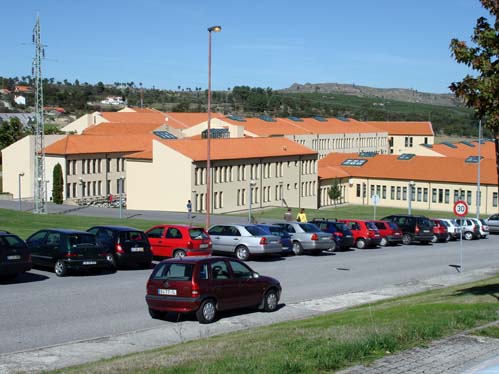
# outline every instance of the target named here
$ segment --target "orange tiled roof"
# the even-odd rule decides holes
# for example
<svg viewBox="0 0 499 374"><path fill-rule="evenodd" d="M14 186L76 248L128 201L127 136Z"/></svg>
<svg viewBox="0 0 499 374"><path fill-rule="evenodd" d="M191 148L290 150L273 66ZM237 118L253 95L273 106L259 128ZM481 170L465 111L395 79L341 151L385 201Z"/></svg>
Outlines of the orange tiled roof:
<svg viewBox="0 0 499 374"><path fill-rule="evenodd" d="M399 121L366 121L364 122L375 127L382 131L386 132L390 135L414 135L429 136L433 136L434 134L431 122Z"/></svg>
<svg viewBox="0 0 499 374"><path fill-rule="evenodd" d="M133 135L115 135L111 136L95 135L69 135L54 143L45 148L46 155L63 155L86 154L104 153L133 152L138 152L151 149L154 136L151 134L135 134Z"/></svg>
<svg viewBox="0 0 499 374"><path fill-rule="evenodd" d="M148 134L162 126L156 123L125 123L127 122L120 123L106 122L102 122L102 123L95 125L89 127L83 131L83 134L90 135L116 135L139 134Z"/></svg>
<svg viewBox="0 0 499 374"><path fill-rule="evenodd" d="M443 143L435 144L431 147L429 149L442 155L448 157L466 158L473 155L473 156L478 155L478 141L469 142L475 147L471 147L463 143L453 143L453 148ZM480 151L481 156L485 158L495 159L495 145L493 141L487 141L481 144Z"/></svg>
<svg viewBox="0 0 499 374"><path fill-rule="evenodd" d="M16 85L15 88L15 92L28 92L32 91L32 87L24 85Z"/></svg>
<svg viewBox="0 0 499 374"><path fill-rule="evenodd" d="M167 124L172 127L179 129L183 129L192 127L204 122L207 122L208 118L207 113L200 112L192 113L169 112L165 114L168 118ZM211 113L211 118L214 119L216 118L220 119L224 119L225 117L218 113Z"/></svg>
<svg viewBox="0 0 499 374"><path fill-rule="evenodd" d="M451 158L427 156L416 156L409 160L399 160L397 155L380 155L370 158L363 158L358 156L358 154L350 154L332 153L319 161L318 165L319 169L319 177L322 179L328 179L343 176L338 173L338 169L348 174L348 176L366 178L404 180L464 183L476 183L477 175L477 164L471 163L465 163L464 158ZM495 160L487 159L483 159L481 163L481 184L497 185L497 175L495 165ZM348 159L364 159L368 161L362 166L345 166L341 164Z"/></svg>
<svg viewBox="0 0 499 374"><path fill-rule="evenodd" d="M283 135L329 134L358 133L375 133L384 132L364 122L357 121L353 119L348 119L348 121L344 121L334 118L326 118L324 122L311 118L302 118L302 121L296 121L286 118L274 118L276 122L268 122L259 118L249 117L243 122L236 121L229 118L224 118L223 121L236 125L241 125L245 127L245 131L260 136Z"/></svg>
<svg viewBox="0 0 499 374"><path fill-rule="evenodd" d="M211 139L211 160L219 160L249 158L271 157L303 155L314 155L318 153L306 147L285 138L227 138L225 139ZM160 142L195 161L201 161L206 160L207 156L206 140L182 139L176 140L161 140Z"/></svg>

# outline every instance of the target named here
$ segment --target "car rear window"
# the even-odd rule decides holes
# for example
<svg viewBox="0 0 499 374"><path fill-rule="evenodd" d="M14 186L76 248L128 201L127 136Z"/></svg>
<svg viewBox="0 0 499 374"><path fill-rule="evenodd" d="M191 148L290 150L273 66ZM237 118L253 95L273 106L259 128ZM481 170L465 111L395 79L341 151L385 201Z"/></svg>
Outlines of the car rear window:
<svg viewBox="0 0 499 374"><path fill-rule="evenodd" d="M309 223L300 223L299 225L302 229L304 231L308 233L318 232L321 231L317 225Z"/></svg>
<svg viewBox="0 0 499 374"><path fill-rule="evenodd" d="M197 240L205 239L209 239L209 237L204 231L202 228L192 228L190 229L189 230L189 235L191 239L199 239Z"/></svg>
<svg viewBox="0 0 499 374"><path fill-rule="evenodd" d="M338 222L336 222L335 225L337 229L343 232L349 230L348 226L346 224Z"/></svg>
<svg viewBox="0 0 499 374"><path fill-rule="evenodd" d="M9 236L1 236L0 239L0 248L11 248L20 249L25 248L25 244L21 239L16 236L12 235L7 235Z"/></svg>
<svg viewBox="0 0 499 374"><path fill-rule="evenodd" d="M257 226L245 226L246 229L251 235L256 236L263 236L268 234L261 228Z"/></svg>
<svg viewBox="0 0 499 374"><path fill-rule="evenodd" d="M273 227L269 227L269 230L272 235L283 237L288 237L289 235L282 227L278 227L274 226Z"/></svg>
<svg viewBox="0 0 499 374"><path fill-rule="evenodd" d="M147 241L147 239L144 233L140 231L123 231L125 232L120 232L120 242L129 241Z"/></svg>
<svg viewBox="0 0 499 374"><path fill-rule="evenodd" d="M422 217L418 219L418 224L424 226L432 227L435 225L427 218L422 218Z"/></svg>
<svg viewBox="0 0 499 374"><path fill-rule="evenodd" d="M157 266L151 276L151 279L156 280L172 280L187 281L192 279L192 275L194 266L193 264L179 263L161 263L157 265Z"/></svg>
<svg viewBox="0 0 499 374"><path fill-rule="evenodd" d="M388 222L388 224L390 228L395 230L399 230L399 226L396 223L392 222Z"/></svg>
<svg viewBox="0 0 499 374"><path fill-rule="evenodd" d="M372 222L368 221L366 223L366 227L371 230L376 230L378 229L376 225Z"/></svg>
<svg viewBox="0 0 499 374"><path fill-rule="evenodd" d="M94 235L90 234L69 234L68 237L68 242L70 246L74 246L82 244L95 244L96 242L96 238Z"/></svg>

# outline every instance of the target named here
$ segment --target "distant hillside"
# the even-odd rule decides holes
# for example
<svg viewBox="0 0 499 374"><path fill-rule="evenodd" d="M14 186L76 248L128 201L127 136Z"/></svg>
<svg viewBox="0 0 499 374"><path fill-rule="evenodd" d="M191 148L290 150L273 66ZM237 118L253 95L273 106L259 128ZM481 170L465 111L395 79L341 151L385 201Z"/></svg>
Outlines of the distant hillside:
<svg viewBox="0 0 499 374"><path fill-rule="evenodd" d="M279 91L289 93L332 93L349 95L361 97L367 97L376 98L414 103L427 104L443 106L461 106L460 101L452 94L440 94L420 92L412 89L395 88L383 89L364 86L360 86L353 84L323 83L319 83L315 84L309 83L302 84L294 83L293 86Z"/></svg>

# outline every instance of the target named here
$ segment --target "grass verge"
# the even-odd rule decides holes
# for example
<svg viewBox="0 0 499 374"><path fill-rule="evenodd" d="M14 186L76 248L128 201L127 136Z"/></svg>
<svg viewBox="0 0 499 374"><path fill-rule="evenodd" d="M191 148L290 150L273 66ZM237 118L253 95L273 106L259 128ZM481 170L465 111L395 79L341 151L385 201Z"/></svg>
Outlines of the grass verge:
<svg viewBox="0 0 499 374"><path fill-rule="evenodd" d="M389 354L417 346L424 346L433 340L438 339L497 320L499 311L499 276L487 280L379 302L304 320L293 321L189 342L177 345L97 362L52 372L69 374L88 373L147 373L152 374L175 373L309 373L331 372L360 363L366 363Z"/></svg>

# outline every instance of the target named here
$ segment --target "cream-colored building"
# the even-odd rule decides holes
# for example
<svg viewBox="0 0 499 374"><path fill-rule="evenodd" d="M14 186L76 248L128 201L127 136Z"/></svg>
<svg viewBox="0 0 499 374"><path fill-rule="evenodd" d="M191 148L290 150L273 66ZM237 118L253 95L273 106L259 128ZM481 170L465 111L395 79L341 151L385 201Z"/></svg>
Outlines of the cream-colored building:
<svg viewBox="0 0 499 374"><path fill-rule="evenodd" d="M287 205L312 209L317 209L317 153L305 147L284 138L229 138L211 140L211 204L214 214L248 209L250 202L253 208ZM206 176L207 142L203 139L184 139L182 140L154 140L152 150L130 155L126 158L127 170L127 208L135 209L184 211L187 200L193 201L193 211L205 212L206 200Z"/></svg>
<svg viewBox="0 0 499 374"><path fill-rule="evenodd" d="M367 121L366 123L374 127L387 132L389 137L388 142L388 154L396 154L398 155L406 153L419 154L423 155L425 150L421 149L420 145L430 145L434 144L434 134L431 122L412 122L408 121L404 122L396 121Z"/></svg>
<svg viewBox="0 0 499 374"><path fill-rule="evenodd" d="M372 196L376 194L379 198L379 206L389 207L408 208L410 199L412 209L445 211L452 212L454 202L460 199L468 203L470 213L476 213L477 207L477 158L456 158L436 156L416 156L412 154L394 155L377 155L373 157L361 157L357 154L332 154L319 162L320 193L320 206L333 206L334 202L328 197L328 190L332 184L334 179L340 180L343 191L342 197L344 202L361 205L373 205ZM480 191L481 195L480 214L490 214L498 212L498 195L497 176L494 159L482 159L480 166Z"/></svg>

